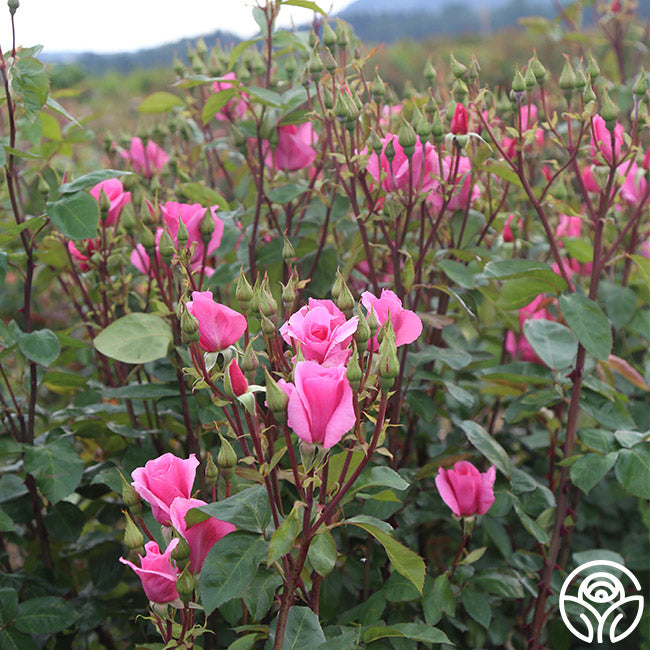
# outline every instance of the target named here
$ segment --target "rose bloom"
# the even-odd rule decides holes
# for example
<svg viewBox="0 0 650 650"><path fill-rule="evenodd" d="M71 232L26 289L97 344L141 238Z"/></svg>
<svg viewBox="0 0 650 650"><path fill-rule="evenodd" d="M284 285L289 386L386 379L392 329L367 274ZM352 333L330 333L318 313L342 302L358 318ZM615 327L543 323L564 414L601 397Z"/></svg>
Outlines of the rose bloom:
<svg viewBox="0 0 650 650"><path fill-rule="evenodd" d="M169 160L169 155L157 144L150 139L145 146L140 137L133 137L129 149L121 152L122 158L130 161L135 171L147 178L151 178L156 174L160 172L164 166Z"/></svg>
<svg viewBox="0 0 650 650"><path fill-rule="evenodd" d="M154 518L162 525L171 526L170 507L173 501L178 497L190 498L196 472L199 462L194 453L186 461L170 453L166 453L155 459L148 461L144 467L135 469L132 473L133 480L132 484L137 493L151 505Z"/></svg>
<svg viewBox="0 0 650 650"><path fill-rule="evenodd" d="M455 464L453 469L447 470L440 467L435 482L441 497L446 504L456 516L472 516L477 514L484 515L493 504L495 500L493 485L496 477L496 468L492 465L486 473L480 473L473 464L467 461L460 461Z"/></svg>
<svg viewBox="0 0 650 650"><path fill-rule="evenodd" d="M245 316L227 306L214 301L211 291L199 292L195 290L192 294L192 301L186 303L187 310L198 320L200 336L199 344L206 352L215 352L225 349L237 341L247 328L247 321Z"/></svg>
<svg viewBox="0 0 650 650"><path fill-rule="evenodd" d="M77 264L80 271L84 273L89 271L91 267L88 262L93 253L101 248L100 238L84 240L79 244L85 252L80 251L77 247L74 242L70 241L67 244L68 251Z"/></svg>
<svg viewBox="0 0 650 650"><path fill-rule="evenodd" d="M294 372L294 383L289 383L281 379L278 384L289 397L287 412L288 425L300 439L307 443L321 445L327 450L339 442L344 434L354 427L356 420L353 404L353 392L346 375L346 369L343 365L326 368L313 361L301 361L296 364Z"/></svg>
<svg viewBox="0 0 650 650"><path fill-rule="evenodd" d="M504 242L513 242L515 238L512 228L512 223L514 219L515 215L514 214L510 214L505 221L502 233L502 237ZM519 232L523 229L523 219L519 219L516 225Z"/></svg>
<svg viewBox="0 0 650 650"><path fill-rule="evenodd" d="M300 350L306 360L314 361L325 366L332 366L345 364L349 358L350 352L349 345L357 328L358 317L353 317L348 321L345 316L331 300L318 300L310 298L307 306L303 306L298 312L294 313L280 329L280 333L285 341L296 349L300 344Z"/></svg>
<svg viewBox="0 0 650 650"><path fill-rule="evenodd" d="M99 201L103 191L109 201L110 205L105 223L106 226L112 226L116 224L118 220L123 207L130 202L131 192L125 192L122 184L119 179L115 178L105 180L97 184L90 190L90 194Z"/></svg>
<svg viewBox="0 0 650 650"><path fill-rule="evenodd" d="M237 529L233 524L210 517L206 520L188 527L184 517L191 508L207 505L203 500L179 497L174 500L170 509L172 524L187 542L190 549L190 573L199 574L204 561L207 555L216 542L227 534Z"/></svg>
<svg viewBox="0 0 650 650"><path fill-rule="evenodd" d="M378 298L368 291L364 292L361 297L361 302L369 313L373 310L381 326L385 323L390 311L390 318L395 336L395 343L398 347L402 345L411 343L419 337L422 331L422 322L416 313L403 307L400 299L392 290L382 289L381 296ZM376 335L372 342L375 351L380 350Z"/></svg>
<svg viewBox="0 0 650 650"><path fill-rule="evenodd" d="M224 121L240 119L245 114L247 106L245 100L247 96L244 92L241 96L232 98L216 113L215 118L219 121ZM228 89L233 87L234 83L227 81L217 81L213 83L213 89L217 92ZM236 76L234 72L229 72L221 76L224 79L236 80Z"/></svg>
<svg viewBox="0 0 650 650"><path fill-rule="evenodd" d="M616 122L614 129L614 147L612 150L612 134L607 127L604 119L600 115L596 115L592 118L591 141L591 156L594 164L600 164L599 159L597 154L600 153L607 163L613 163L613 154L617 160L620 156L621 147L623 143L624 128L620 123Z"/></svg>
<svg viewBox="0 0 650 650"><path fill-rule="evenodd" d="M272 150L268 141L264 141L263 151L265 152L265 164L274 168L286 171L296 171L311 166L316 156L316 152L312 145L316 138L311 123L307 122L300 124L281 125L277 127L278 139L276 147Z"/></svg>
<svg viewBox="0 0 650 650"><path fill-rule="evenodd" d="M143 589L147 597L151 602L160 604L169 603L179 599L176 584L178 573L175 563L170 556L178 543L178 539L172 539L165 552L161 554L158 544L154 541L149 541L145 546L145 556L141 558L141 568L120 556L119 561L133 569L141 580Z"/></svg>

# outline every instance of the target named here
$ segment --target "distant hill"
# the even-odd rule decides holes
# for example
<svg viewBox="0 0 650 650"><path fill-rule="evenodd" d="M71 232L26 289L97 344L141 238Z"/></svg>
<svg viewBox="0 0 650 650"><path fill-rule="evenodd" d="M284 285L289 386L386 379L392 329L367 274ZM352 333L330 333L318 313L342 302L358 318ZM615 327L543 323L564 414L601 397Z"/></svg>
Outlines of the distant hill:
<svg viewBox="0 0 650 650"><path fill-rule="evenodd" d="M442 9L449 5L458 4L452 0L414 0L364 0L357 0L345 8L340 14L343 18L345 14L372 13L384 12L387 13L395 13L418 12L437 13ZM501 6L507 2L507 0L463 0L462 4L467 8L476 9L483 9L481 8L493 9Z"/></svg>

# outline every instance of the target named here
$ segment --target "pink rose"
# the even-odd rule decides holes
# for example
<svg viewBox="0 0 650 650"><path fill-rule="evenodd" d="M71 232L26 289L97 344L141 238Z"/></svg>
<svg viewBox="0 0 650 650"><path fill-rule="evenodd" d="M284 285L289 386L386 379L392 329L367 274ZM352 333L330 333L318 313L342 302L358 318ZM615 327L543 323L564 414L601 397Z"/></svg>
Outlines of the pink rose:
<svg viewBox="0 0 650 650"><path fill-rule="evenodd" d="M441 466L435 480L436 486L443 500L456 516L471 516L477 514L484 515L493 504L495 500L493 485L496 477L496 470L494 466L490 467L486 473L481 473L469 461L460 461L455 464L453 469L445 470Z"/></svg>
<svg viewBox="0 0 650 650"><path fill-rule="evenodd" d="M177 600L179 596L176 586L178 572L175 564L171 557L172 552L178 543L178 539L172 539L165 552L161 554L158 544L154 541L148 542L145 546L145 556L141 558L141 568L120 556L119 561L132 568L141 579L143 589L146 595L151 602L162 604Z"/></svg>
<svg viewBox="0 0 650 650"><path fill-rule="evenodd" d="M118 179L114 178L105 180L97 184L90 190L90 194L99 201L103 191L110 203L108 214L105 224L107 226L112 226L116 224L118 220L123 207L130 202L131 192L125 192L122 184Z"/></svg>
<svg viewBox="0 0 650 650"><path fill-rule="evenodd" d="M384 104L381 109L381 114L379 120L379 124L382 129L387 130L390 126L392 118L400 115L403 108L402 104L391 106Z"/></svg>
<svg viewBox="0 0 650 650"><path fill-rule="evenodd" d="M462 103L457 103L454 115L452 116L450 128L452 134L457 135L465 135L469 132L468 113L466 108Z"/></svg>
<svg viewBox="0 0 650 650"><path fill-rule="evenodd" d="M171 526L170 507L176 497L190 498L196 472L199 462L194 453L186 461L170 453L166 453L155 459L148 461L143 468L137 468L132 473L133 480L132 484L138 494L151 505L154 518L162 525Z"/></svg>
<svg viewBox="0 0 650 650"><path fill-rule="evenodd" d="M554 235L559 239L563 237L575 238L580 236L582 224L582 219L579 217L571 217L564 214L559 214L559 222Z"/></svg>
<svg viewBox="0 0 650 650"><path fill-rule="evenodd" d="M191 261L193 269L200 267L204 256L205 247L198 227L207 210L200 203L188 204L169 201L160 206L161 212L168 231L174 242L178 243L177 236L180 220L185 225L188 232L188 240L186 246L188 250L195 244L195 249ZM210 212L214 221L214 228L207 246L206 256L210 256L220 245L224 229L224 225L220 218L216 216L217 206L211 206Z"/></svg>
<svg viewBox="0 0 650 650"><path fill-rule="evenodd" d="M313 162L316 156L316 152L312 145L316 137L310 122L299 124L277 126L278 140L275 150L270 148L268 141L264 141L265 164L281 170L294 171L309 167Z"/></svg>
<svg viewBox="0 0 650 650"><path fill-rule="evenodd" d="M520 115L522 131L526 131L531 128L538 121L538 109L533 103L529 106L524 104L521 108ZM538 127L535 134L535 144L541 147L544 143L544 132Z"/></svg>
<svg viewBox="0 0 650 650"><path fill-rule="evenodd" d="M599 115L595 115L592 119L591 140L591 156L594 164L600 164L597 155L600 152L607 163L611 164L613 161L613 152L616 159L620 158L620 153L623 142L624 128L620 123L616 123L613 134L614 146L612 150L612 134L606 126L605 120Z"/></svg>
<svg viewBox="0 0 650 650"><path fill-rule="evenodd" d="M380 299L367 291L362 294L361 301L368 313L373 310L381 326L385 323L390 311L390 319L395 335L395 342L398 347L402 345L411 343L419 337L422 331L422 323L420 319L413 311L403 308L401 301L393 291L386 289L382 289ZM375 336L373 340L374 350L379 351L379 345Z"/></svg>
<svg viewBox="0 0 650 650"><path fill-rule="evenodd" d="M172 524L187 542L190 548L190 573L199 574L205 558L215 543L229 533L235 531L236 527L232 524L212 517L188 528L184 517L191 508L207 505L204 501L192 498L179 498L174 499L170 509Z"/></svg>
<svg viewBox="0 0 650 650"><path fill-rule="evenodd" d="M624 175L625 179L620 189L621 197L629 204L633 206L639 204L645 195L647 188L646 174L644 169L639 167L635 161L628 163L624 163L618 170L619 174Z"/></svg>
<svg viewBox="0 0 650 650"><path fill-rule="evenodd" d="M280 379L278 383L289 397L287 412L289 426L300 439L308 443L321 445L327 449L338 443L344 434L354 427L356 420L353 404L353 392L346 375L345 366L324 367L312 361L303 361L296 363L293 384Z"/></svg>
<svg viewBox="0 0 650 650"><path fill-rule="evenodd" d="M145 146L140 137L133 137L129 149L121 152L122 158L130 161L136 172L140 173L147 178L151 178L160 171L169 160L169 155L157 144L150 139Z"/></svg>
<svg viewBox="0 0 650 650"><path fill-rule="evenodd" d="M139 271L144 274L154 277L154 270L151 265L151 261L149 255L142 244L137 244L130 257L131 264ZM166 268L166 265L162 262L159 250L159 243L163 232L163 228L158 228L155 237L155 255L157 262L159 268Z"/></svg>
<svg viewBox="0 0 650 650"><path fill-rule="evenodd" d="M247 106L245 99L247 96L244 92L241 96L232 98L216 113L215 118L219 121L226 121L239 119L245 114ZM228 81L217 81L213 83L214 92L218 92L232 88L235 84ZM229 72L221 77L227 79L236 80L236 76L234 72Z"/></svg>
<svg viewBox="0 0 650 650"><path fill-rule="evenodd" d="M513 242L515 238L512 228L512 223L514 219L515 215L511 213L507 218L504 225L502 233L503 241L506 242ZM517 227L517 231L520 232L523 228L523 220L519 219L516 225Z"/></svg>
<svg viewBox="0 0 650 650"><path fill-rule="evenodd" d="M195 291L192 294L192 301L186 303L188 311L198 320L200 336L199 344L206 352L215 352L225 349L237 341L248 327L246 317L225 305L215 302L210 291L199 292Z"/></svg>
<svg viewBox="0 0 650 650"><path fill-rule="evenodd" d="M233 359L227 368L228 378L232 392L238 397L244 394L248 391L249 386L248 382L235 358Z"/></svg>
<svg viewBox="0 0 650 650"><path fill-rule="evenodd" d="M358 317L353 317L348 321L345 316L331 300L317 300L310 297L308 306L303 306L298 312L294 313L280 329L280 333L285 341L296 349L299 341L301 352L306 360L314 361L325 366L344 365L350 357L349 345L357 327Z"/></svg>
<svg viewBox="0 0 650 650"><path fill-rule="evenodd" d="M88 262L90 258L95 251L100 249L101 244L99 238L95 239L89 239L79 243L84 250L84 252L80 251L73 241L69 241L67 245L69 251L74 260L76 261L80 271L84 273L90 270L91 266Z"/></svg>
<svg viewBox="0 0 650 650"><path fill-rule="evenodd" d="M477 184L472 181L470 172L471 168L471 163L468 157L461 155L458 165L457 172L451 198L448 203L449 210L456 210L465 209L469 201L470 206L480 197L481 192ZM453 163L451 157L447 156L444 160L443 164L445 169L450 170ZM445 196L448 192L449 182L439 188L439 192L444 190ZM451 182L449 171L446 171L444 178Z"/></svg>
<svg viewBox="0 0 650 650"><path fill-rule="evenodd" d="M398 190L409 191L410 187L409 168L412 163L412 182L415 190L428 193L438 186L438 182L432 177L440 173L437 153L430 143L426 142L424 148L418 136L416 140L415 150L411 160L407 157L395 134L387 133L385 137L380 139L383 145L379 156L374 152L370 154L366 169L375 181L381 182L382 187L387 193ZM391 140L396 154L390 163L385 152L387 146ZM363 149L361 153L366 153L368 149Z"/></svg>

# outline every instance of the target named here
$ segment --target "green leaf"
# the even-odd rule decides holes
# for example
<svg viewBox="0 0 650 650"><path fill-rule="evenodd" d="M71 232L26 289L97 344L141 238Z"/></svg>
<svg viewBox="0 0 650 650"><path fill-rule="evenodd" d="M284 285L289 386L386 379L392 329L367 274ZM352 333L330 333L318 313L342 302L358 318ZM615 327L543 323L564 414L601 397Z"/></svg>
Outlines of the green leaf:
<svg viewBox="0 0 650 650"><path fill-rule="evenodd" d="M96 237L99 220L99 204L94 198L85 192L81 191L64 195L59 200L47 203L47 213L54 226L65 236L73 240L90 239Z"/></svg>
<svg viewBox="0 0 650 650"><path fill-rule="evenodd" d="M443 573L434 580L433 588L424 597L422 602L425 621L430 625L435 625L442 617L442 613L446 612L452 616L455 614L455 599L446 573Z"/></svg>
<svg viewBox="0 0 650 650"><path fill-rule="evenodd" d="M448 277L461 287L468 289L474 288L474 274L468 269L466 265L458 261L445 259L439 262L438 266L443 270Z"/></svg>
<svg viewBox="0 0 650 650"><path fill-rule="evenodd" d="M15 525L11 518L0 508L0 532L15 532ZM2 602L2 598L0 596L0 603ZM0 625L3 623L0 619Z"/></svg>
<svg viewBox="0 0 650 650"><path fill-rule="evenodd" d="M502 161L496 161L492 159L486 161L485 167L489 172L494 174L509 183L513 184L518 187L524 189L520 179L510 165Z"/></svg>
<svg viewBox="0 0 650 650"><path fill-rule="evenodd" d="M549 537L546 531L533 520L523 509L519 501L518 500L514 502L514 509L525 529L532 535L542 544L547 544L549 541Z"/></svg>
<svg viewBox="0 0 650 650"><path fill-rule="evenodd" d="M499 595L511 599L515 599L524 598L524 590L520 579L507 570L495 570L485 572L473 577L471 580L472 585L477 587L481 591Z"/></svg>
<svg viewBox="0 0 650 650"><path fill-rule="evenodd" d="M99 352L108 357L126 363L141 364L167 357L168 349L173 340L171 328L168 323L155 315L144 313L131 313L115 321L101 332L94 340L94 346Z"/></svg>
<svg viewBox="0 0 650 650"><path fill-rule="evenodd" d="M607 360L613 345L611 326L609 321L596 302L578 293L561 296L559 305L567 324L587 351L602 360Z"/></svg>
<svg viewBox="0 0 650 650"><path fill-rule="evenodd" d="M18 605L18 593L14 589L8 588L0 588L0 627L3 627L9 624L15 617Z"/></svg>
<svg viewBox="0 0 650 650"><path fill-rule="evenodd" d="M492 616L490 605L485 595L476 590L466 586L461 591L461 600L466 611L472 618L485 628L489 627Z"/></svg>
<svg viewBox="0 0 650 650"><path fill-rule="evenodd" d="M27 600L19 605L14 625L19 631L31 634L53 634L73 625L81 616L81 612L70 603L59 597L46 596Z"/></svg>
<svg viewBox="0 0 650 650"><path fill-rule="evenodd" d="M238 43L231 51L228 64L228 71L231 71L238 60L241 54L252 45L262 40L262 36L257 36L257 37ZM225 81L233 81L221 78L218 80Z"/></svg>
<svg viewBox="0 0 650 650"><path fill-rule="evenodd" d="M198 203L207 208L215 205L226 212L229 208L228 201L216 191L200 183L185 183L177 187L177 192L190 202Z"/></svg>
<svg viewBox="0 0 650 650"><path fill-rule="evenodd" d="M291 6L300 7L311 10L324 16L327 16L327 13L311 0L281 0L281 4L287 6Z"/></svg>
<svg viewBox="0 0 650 650"><path fill-rule="evenodd" d="M202 568L200 576L201 601L207 615L223 604L234 598L239 597L255 577L259 565L266 555L268 543L261 536L235 530L217 541L208 554Z"/></svg>
<svg viewBox="0 0 650 650"><path fill-rule="evenodd" d="M268 570L260 567L256 575L244 592L242 597L253 619L259 621L265 616L274 601L276 591L282 583L282 577L274 570Z"/></svg>
<svg viewBox="0 0 650 650"><path fill-rule="evenodd" d="M190 510L186 516L188 525L204 520L206 515L231 523L236 526L238 531L248 531L262 534L271 521L271 512L266 488L260 484L246 489L224 500L206 505L199 508ZM196 516L197 511L203 513L202 518Z"/></svg>
<svg viewBox="0 0 650 650"><path fill-rule="evenodd" d="M252 634L248 634L238 639L228 646L228 650L250 650L254 645L258 637L257 632Z"/></svg>
<svg viewBox="0 0 650 650"><path fill-rule="evenodd" d="M303 185L293 183L289 183L272 189L268 191L268 196L273 202L281 204L286 204L303 194L307 188Z"/></svg>
<svg viewBox="0 0 650 650"><path fill-rule="evenodd" d="M613 401L604 396L589 390L583 390L579 406L597 420L600 425L610 429L631 429L635 428L635 423L625 406L619 401Z"/></svg>
<svg viewBox="0 0 650 650"><path fill-rule="evenodd" d="M408 489L409 485L395 470L385 466L375 466L364 471L354 484L353 489L355 493L363 489L379 486L396 489L402 491Z"/></svg>
<svg viewBox="0 0 650 650"><path fill-rule="evenodd" d="M529 319L524 323L523 332L530 345L544 363L552 369L563 369L571 366L577 353L578 344L573 334L567 327L556 322L543 319Z"/></svg>
<svg viewBox="0 0 650 650"><path fill-rule="evenodd" d="M74 543L80 536L86 521L83 513L77 506L67 501L60 501L53 506L46 516L44 522L47 529L51 536L67 543Z"/></svg>
<svg viewBox="0 0 650 650"><path fill-rule="evenodd" d="M23 105L30 121L34 121L41 109L46 104L49 91L49 82L46 70L42 62L35 57L19 57L11 69L12 80L11 84L14 92L22 98Z"/></svg>
<svg viewBox="0 0 650 650"><path fill-rule="evenodd" d="M184 106L183 100L178 96L168 92L158 91L150 95L143 100L137 108L139 113L154 114L167 112L176 107L180 107Z"/></svg>
<svg viewBox="0 0 650 650"><path fill-rule="evenodd" d="M512 465L509 456L503 448L485 429L475 422L470 420L466 420L459 423L465 433L470 443L477 449L507 477L510 477L512 470Z"/></svg>
<svg viewBox="0 0 650 650"><path fill-rule="evenodd" d="M540 270L536 270L531 272L524 277L516 277L508 280L503 284L498 302L499 306L505 310L510 310L519 309L527 305L535 299L539 294L550 293L558 294L566 288L566 282L558 275L552 271Z"/></svg>
<svg viewBox="0 0 650 650"><path fill-rule="evenodd" d="M415 365L423 365L432 361L440 361L444 363L454 370L460 370L468 365L473 361L471 356L467 351L450 348L442 348L431 345L425 347L417 353L408 353L408 359Z"/></svg>
<svg viewBox="0 0 650 650"><path fill-rule="evenodd" d="M60 350L60 343L56 335L50 329L44 329L29 333L22 333L19 337L18 342L21 352L30 360L43 366L47 367L58 357Z"/></svg>
<svg viewBox="0 0 650 650"><path fill-rule="evenodd" d="M290 608L287 620L284 640L282 646L283 650L312 650L326 641L326 638L321 628L318 616L309 607L295 606Z"/></svg>
<svg viewBox="0 0 650 650"><path fill-rule="evenodd" d="M238 94L236 88L231 87L229 88L225 88L210 95L204 104L201 115L202 121L205 126L226 104Z"/></svg>
<svg viewBox="0 0 650 650"><path fill-rule="evenodd" d="M282 99L279 94L271 90L264 88L253 86L247 86L242 88L249 96L253 97L263 104L279 108L282 107Z"/></svg>
<svg viewBox="0 0 650 650"><path fill-rule="evenodd" d="M4 285L6 274L8 266L8 255L6 251L0 251L0 288Z"/></svg>
<svg viewBox="0 0 650 650"><path fill-rule="evenodd" d="M295 501L290 513L274 532L269 543L267 559L267 566L271 566L275 562L283 556L290 552L294 542L301 529L300 512L304 505L302 502Z"/></svg>
<svg viewBox="0 0 650 650"><path fill-rule="evenodd" d="M644 499L650 499L650 444L646 443L642 443L636 445L630 449L623 449L619 451L615 469L616 477L623 488L629 493Z"/></svg>
<svg viewBox="0 0 650 650"><path fill-rule="evenodd" d="M12 627L9 627L5 629L0 629L0 650L36 650L37 646L30 635L21 632Z"/></svg>
<svg viewBox="0 0 650 650"><path fill-rule="evenodd" d="M589 453L579 459L570 467L570 476L571 480L578 488L587 493L601 480L614 465L618 456L618 452L611 452L606 455L594 453Z"/></svg>
<svg viewBox="0 0 650 650"><path fill-rule="evenodd" d="M90 172L74 180L63 184L59 187L59 194L73 194L90 187L91 188L105 180L134 174L132 172L108 169Z"/></svg>
<svg viewBox="0 0 650 650"><path fill-rule="evenodd" d="M546 264L532 260L522 259L514 259L512 260L492 261L485 265L483 273L486 277L493 278L505 278L521 276L529 277L537 271L553 272L551 267Z"/></svg>
<svg viewBox="0 0 650 650"><path fill-rule="evenodd" d="M318 534L312 539L308 552L308 558L312 566L317 573L323 577L329 574L335 566L337 557L337 549L335 541L329 531L326 530Z"/></svg>
<svg viewBox="0 0 650 650"><path fill-rule="evenodd" d="M83 461L79 456L72 442L63 438L58 438L39 447L26 447L24 468L26 472L33 475L40 489L50 502L56 503L71 494L80 483L84 467Z"/></svg>
<svg viewBox="0 0 650 650"><path fill-rule="evenodd" d="M390 626L379 626L375 625L367 627L364 631L363 638L364 642L368 644L383 638L407 638L421 643L434 644L446 643L453 645L444 632L436 628L420 623L397 623Z"/></svg>
<svg viewBox="0 0 650 650"><path fill-rule="evenodd" d="M396 540L376 526L353 520L347 521L365 530L376 538L384 548L394 568L411 582L421 594L423 590L426 568L423 559L417 554Z"/></svg>
<svg viewBox="0 0 650 650"><path fill-rule="evenodd" d="M178 384L164 384L146 383L140 384L130 384L116 388L106 388L101 391L101 396L109 400L114 399L148 400L151 399L157 399L165 397L172 397L178 395Z"/></svg>

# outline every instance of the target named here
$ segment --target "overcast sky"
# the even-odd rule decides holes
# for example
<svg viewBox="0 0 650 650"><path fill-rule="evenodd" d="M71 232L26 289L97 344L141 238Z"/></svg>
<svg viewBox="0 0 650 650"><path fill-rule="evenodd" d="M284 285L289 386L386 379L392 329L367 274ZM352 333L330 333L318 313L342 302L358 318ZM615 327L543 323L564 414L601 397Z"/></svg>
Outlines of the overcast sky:
<svg viewBox="0 0 650 650"><path fill-rule="evenodd" d="M47 52L80 51L109 52L131 51L174 41L184 37L194 37L221 29L231 31L243 37L249 37L258 31L250 12L257 2L250 0L21 0L15 17L17 44L27 46L42 44ZM4 51L11 47L10 17L5 0L0 0L0 46ZM284 6L280 12L279 25L290 25L292 20L301 23L311 18L312 12L302 9ZM325 10L339 11L353 0L320 0L319 5Z"/></svg>

